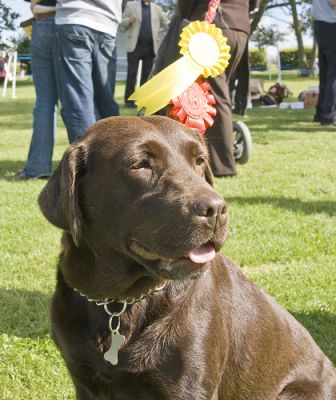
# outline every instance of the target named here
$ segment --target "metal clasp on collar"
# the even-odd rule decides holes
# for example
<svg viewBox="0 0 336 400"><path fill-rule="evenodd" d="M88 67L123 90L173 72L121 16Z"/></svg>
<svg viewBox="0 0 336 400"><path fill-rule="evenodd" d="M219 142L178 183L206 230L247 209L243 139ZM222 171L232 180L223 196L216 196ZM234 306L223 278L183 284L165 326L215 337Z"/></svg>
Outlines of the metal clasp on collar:
<svg viewBox="0 0 336 400"><path fill-rule="evenodd" d="M163 285L152 290L138 298L128 298L124 301L120 302L109 298L105 298L104 300L100 300L92 299L87 296L79 291L78 289L74 288L74 290L82 296L86 298L90 302L94 302L98 306L103 306L105 311L109 316L109 321L108 323L111 334L111 346L108 351L104 353L104 359L114 365L118 365L118 351L125 341L125 336L119 333L121 322L121 316L126 310L127 306L141 300L146 296L150 294L155 292L160 291L166 286L166 281ZM119 312L111 312L108 307L108 306L113 303L121 304L123 306ZM115 323L115 327L113 329L113 323Z"/></svg>
<svg viewBox="0 0 336 400"><path fill-rule="evenodd" d="M110 316L109 321L109 328L112 334L113 333L118 333L120 328L120 317L123 312L125 312L125 311L127 307L127 303L126 301L122 303L122 307L121 311L117 312L110 312L109 308L108 310L108 304L109 306L110 302L104 303L104 309L106 313ZM116 318L116 326L114 329L113 326L113 318Z"/></svg>

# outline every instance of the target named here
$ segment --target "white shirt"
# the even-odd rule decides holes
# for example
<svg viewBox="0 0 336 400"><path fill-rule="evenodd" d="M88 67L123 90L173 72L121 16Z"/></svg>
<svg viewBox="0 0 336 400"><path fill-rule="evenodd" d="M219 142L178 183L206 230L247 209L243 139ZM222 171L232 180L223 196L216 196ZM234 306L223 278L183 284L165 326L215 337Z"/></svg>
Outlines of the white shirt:
<svg viewBox="0 0 336 400"><path fill-rule="evenodd" d="M95 30L99 32L103 32L115 37L118 26L121 21L122 9L121 11L122 0L57 0L56 15L55 21L57 25L69 24L82 25Z"/></svg>
<svg viewBox="0 0 336 400"><path fill-rule="evenodd" d="M314 20L321 21L329 23L336 23L336 8L333 8L329 0L313 0L312 7L312 13Z"/></svg>

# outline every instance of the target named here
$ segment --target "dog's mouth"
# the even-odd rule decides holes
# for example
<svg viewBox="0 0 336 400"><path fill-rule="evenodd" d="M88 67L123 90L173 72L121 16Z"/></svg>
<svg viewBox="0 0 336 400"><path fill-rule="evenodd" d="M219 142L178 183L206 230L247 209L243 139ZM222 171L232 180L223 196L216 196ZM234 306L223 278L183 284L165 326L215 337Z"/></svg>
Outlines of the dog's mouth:
<svg viewBox="0 0 336 400"><path fill-rule="evenodd" d="M180 279L190 275L190 276L204 271L208 263L214 259L216 255L216 250L214 245L210 241L192 249L181 257L175 258L166 258L161 256L157 253L149 249L144 245L135 239L131 239L128 246L131 252L138 258L143 261L142 264L156 275L168 279Z"/></svg>

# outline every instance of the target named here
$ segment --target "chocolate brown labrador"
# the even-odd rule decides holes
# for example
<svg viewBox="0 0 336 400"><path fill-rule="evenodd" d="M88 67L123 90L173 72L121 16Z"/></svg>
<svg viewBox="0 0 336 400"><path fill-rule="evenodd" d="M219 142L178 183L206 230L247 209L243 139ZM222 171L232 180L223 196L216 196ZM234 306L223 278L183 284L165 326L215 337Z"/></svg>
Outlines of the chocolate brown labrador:
<svg viewBox="0 0 336 400"><path fill-rule="evenodd" d="M40 195L39 202L42 212L50 222L63 230L61 255L59 260L57 286L52 302L52 333L65 361L75 386L78 399L126 400L336 400L336 372L332 364L305 329L283 308L246 278L230 260L219 253L228 230L228 214L225 202L214 189L205 142L196 131L164 117L114 117L100 121L90 128L86 135L67 149L62 160Z"/></svg>

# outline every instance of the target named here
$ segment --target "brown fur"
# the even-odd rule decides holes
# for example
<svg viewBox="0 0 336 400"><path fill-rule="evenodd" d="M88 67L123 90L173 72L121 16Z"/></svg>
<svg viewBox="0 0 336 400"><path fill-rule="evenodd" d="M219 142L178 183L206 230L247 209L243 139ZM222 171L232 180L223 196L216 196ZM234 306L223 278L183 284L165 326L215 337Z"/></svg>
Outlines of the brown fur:
<svg viewBox="0 0 336 400"><path fill-rule="evenodd" d="M52 304L52 324L53 336L64 358L76 388L77 399L125 400L336 400L336 370L305 329L284 309L247 279L231 261L218 253L213 261L193 267L183 258L176 267L173 261L185 256L190 250L208 242L219 252L227 233L228 219L225 203L213 188L205 143L196 132L164 117L114 117L97 122L81 140L70 146L38 199L45 218L64 231L62 241L63 248L58 265L58 281ZM121 300L145 293L166 281L165 288L129 306L121 318L120 332L127 338L119 354L119 363L115 367L104 360L103 353L109 348L111 340L108 328L108 316L102 308L80 296L74 287L93 299L110 298ZM160 256L161 260L147 260L132 252L128 244L134 238ZM120 310L120 303L113 303L110 310Z"/></svg>

